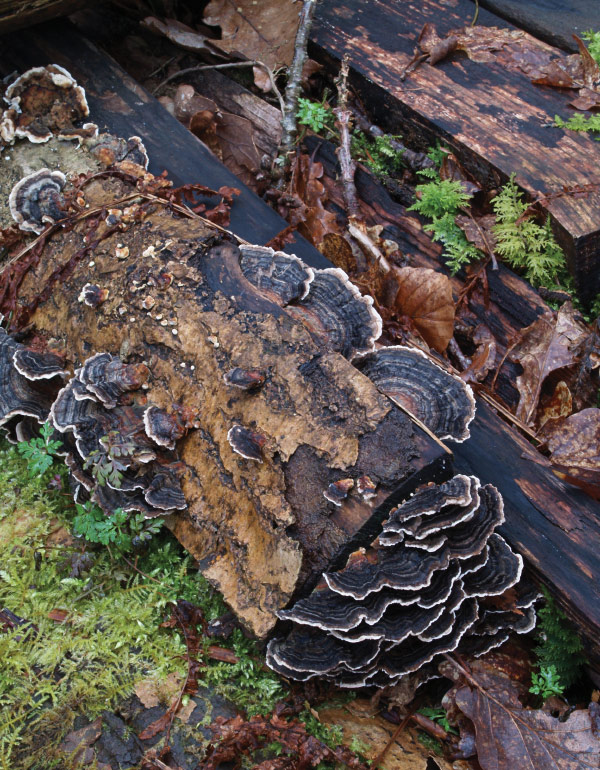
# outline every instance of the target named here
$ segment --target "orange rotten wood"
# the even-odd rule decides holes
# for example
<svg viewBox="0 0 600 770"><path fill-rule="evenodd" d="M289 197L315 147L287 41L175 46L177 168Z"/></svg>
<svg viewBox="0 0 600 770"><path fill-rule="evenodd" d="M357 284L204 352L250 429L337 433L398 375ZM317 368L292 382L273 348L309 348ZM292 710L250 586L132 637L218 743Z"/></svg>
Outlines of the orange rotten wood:
<svg viewBox="0 0 600 770"><path fill-rule="evenodd" d="M552 126L556 113L565 119L574 112L568 105L578 92L535 85L523 74L509 71L496 62L480 63L469 60L464 53L456 52L434 66L424 63L405 75L405 71L414 54L419 34L425 23L434 24L441 38L451 30L471 24L475 6L468 0L395 3L378 0L347 0L319 5L312 29L309 54L337 71L342 55L348 54L351 68L350 80L377 124L389 132L401 134L408 145L422 150L439 140L450 146L470 173L488 189L497 188L515 171L516 180L532 200L571 186L599 183L600 145L589 137ZM600 292L600 191L582 197L562 196L546 203L559 242L563 246L580 295L588 300ZM506 22L481 8L477 25L510 27ZM553 50L545 43L534 41L543 50Z"/></svg>

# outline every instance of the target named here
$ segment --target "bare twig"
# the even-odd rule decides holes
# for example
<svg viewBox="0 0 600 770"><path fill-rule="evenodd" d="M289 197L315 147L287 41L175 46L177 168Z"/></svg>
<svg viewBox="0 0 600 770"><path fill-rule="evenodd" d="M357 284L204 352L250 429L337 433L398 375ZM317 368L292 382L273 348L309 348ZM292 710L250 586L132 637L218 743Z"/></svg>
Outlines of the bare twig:
<svg viewBox="0 0 600 770"><path fill-rule="evenodd" d="M279 149L278 156L283 156L283 165L273 165L273 176L278 177L277 188L283 189L291 155L294 149L297 132L297 123L296 114L298 110L298 99L300 94L302 73L307 54L306 53L308 38L316 5L316 0L304 0L295 41L294 57L289 72L282 111L282 134Z"/></svg>
<svg viewBox="0 0 600 770"><path fill-rule="evenodd" d="M271 89L278 99L282 113L284 113L285 107L283 98L275 82L275 76L269 67L262 62L258 61L242 61L244 62L223 63L221 64L197 66L180 70L164 79L153 91L153 95L156 95L165 85L182 76L211 69L239 68L251 66L256 66L265 70L270 78Z"/></svg>
<svg viewBox="0 0 600 770"><path fill-rule="evenodd" d="M463 353L459 346L454 337L453 336L450 340L448 347L449 352L455 357L463 369L466 369L470 366L471 362Z"/></svg>
<svg viewBox="0 0 600 770"><path fill-rule="evenodd" d="M350 121L352 116L351 111L347 108L348 96L348 77L349 67L347 55L344 55L341 66L340 75L336 82L338 91L338 106L333 110L336 117L336 124L340 133L340 144L336 151L340 165L342 186L348 216L351 220L359 217L359 207L356 187L354 179L356 168L356 164L351 155Z"/></svg>
<svg viewBox="0 0 600 770"><path fill-rule="evenodd" d="M405 728L408 723L412 718L412 714L410 712L400 723L394 731L387 743L379 753L372 761L371 766L374 770L378 770L379 766L385 757L385 756L400 734Z"/></svg>
<svg viewBox="0 0 600 770"><path fill-rule="evenodd" d="M354 238L365 253L375 259L384 272L389 272L391 268L390 264L368 235L360 226L356 219L349 219L347 228L350 235Z"/></svg>

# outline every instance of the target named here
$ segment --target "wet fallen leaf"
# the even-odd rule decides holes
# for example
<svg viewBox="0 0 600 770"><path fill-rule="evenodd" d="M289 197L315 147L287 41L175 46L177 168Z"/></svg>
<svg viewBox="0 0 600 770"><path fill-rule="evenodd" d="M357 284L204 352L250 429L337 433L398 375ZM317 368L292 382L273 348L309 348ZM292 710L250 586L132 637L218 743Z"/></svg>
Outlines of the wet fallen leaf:
<svg viewBox="0 0 600 770"><path fill-rule="evenodd" d="M343 731L343 743L349 744L353 738L358 739L365 748L361 751L367 759L373 760L389 742L397 726L384 719L373 706L369 699L355 699L346 707L325 708L319 710L319 720L326 725L341 727ZM428 761L431 753L417 739L415 730L407 727L394 740L379 766L380 770L428 770L431 766ZM436 755L435 760L440 770L450 770L452 765Z"/></svg>
<svg viewBox="0 0 600 770"><path fill-rule="evenodd" d="M513 361L520 363L524 371L517 379L517 386L520 396L516 416L527 425L533 425L543 383L548 375L560 369L571 366L577 363L581 347L590 332L570 303L566 301L556 314L545 314L521 332L520 340L512 349L510 356Z"/></svg>
<svg viewBox="0 0 600 770"><path fill-rule="evenodd" d="M547 424L541 434L544 438L551 453L551 461L562 466L600 471L600 408L588 408L559 421L553 421Z"/></svg>
<svg viewBox="0 0 600 770"><path fill-rule="evenodd" d="M307 154L300 154L294 164L292 183L293 196L291 201L279 201L278 206L280 212L291 225L295 225L300 233L315 245L319 247L327 233L339 233L340 229L337 223L335 215L325 209L324 205L327 195L321 179L323 175L323 167L321 163L314 161Z"/></svg>
<svg viewBox="0 0 600 770"><path fill-rule="evenodd" d="M449 35L441 40L433 24L426 23L420 33L418 42L421 50L429 55L428 63L432 65L436 64L447 56L457 48L458 38L454 35Z"/></svg>
<svg viewBox="0 0 600 770"><path fill-rule="evenodd" d="M493 371L496 363L497 353L497 343L492 333L488 327L483 324L477 324L470 338L472 343L476 346L475 352L471 357L471 364L459 375L467 382L474 383L483 381L489 372Z"/></svg>
<svg viewBox="0 0 600 770"><path fill-rule="evenodd" d="M541 710L525 709L522 704L528 696L529 676L519 675L514 679L511 665L497 669L489 655L481 659L469 659L464 668L448 660L439 665L440 673L455 682L442 701L450 722L459 725L468 745L474 743L478 762L483 770L512 770L525 767L531 770L589 770L599 767L600 755L600 744L592 729L592 716L588 710L577 710L564 722Z"/></svg>
<svg viewBox="0 0 600 770"><path fill-rule="evenodd" d="M145 28L158 35L162 35L177 45L185 50L222 59L226 58L221 50L210 39L188 26L175 19L168 18L163 21L153 16L150 16L143 19L141 23Z"/></svg>
<svg viewBox="0 0 600 770"><path fill-rule="evenodd" d="M494 251L496 246L496 239L493 230L496 220L496 216L492 214L479 217L474 217L466 215L456 215L455 222L463 231L468 241L472 243L485 254L488 255Z"/></svg>
<svg viewBox="0 0 600 770"><path fill-rule="evenodd" d="M428 345L439 352L444 352L453 334L455 306L452 296L452 289L450 281L447 276L428 268L394 268L386 278L387 285L385 291L389 302L388 307L395 315L408 317Z"/></svg>
<svg viewBox="0 0 600 770"><path fill-rule="evenodd" d="M65 623L70 613L66 610L57 608L49 611L48 614L48 618L58 623Z"/></svg>
<svg viewBox="0 0 600 770"><path fill-rule="evenodd" d="M291 0L262 0L259 4L253 0L211 0L204 10L204 22L211 26L219 26L221 30L221 39L213 42L221 49L229 53L238 53L251 60L259 60L274 70L281 66L290 65L293 56L295 35L298 22L299 6Z"/></svg>
<svg viewBox="0 0 600 770"><path fill-rule="evenodd" d="M474 687L466 685L458 689L455 696L456 706L473 722L476 736L477 759L483 770L512 770L516 767L526 767L532 770L582 770L597 767L600 760L600 741L592 734L590 714L587 710L576 710L564 723L541 710L525 710L519 700L516 688L511 681L488 675L485 687Z"/></svg>
<svg viewBox="0 0 600 770"><path fill-rule="evenodd" d="M564 380L560 380L557 384L551 397L547 399L541 399L540 404L541 408L540 412L539 423L540 429L550 420L556 420L570 415L573 408L573 401L571 393L567 384Z"/></svg>
<svg viewBox="0 0 600 770"><path fill-rule="evenodd" d="M94 752L91 746L97 741L101 734L102 724L102 717L98 717L95 721L77 730L68 733L61 744L60 749L64 754L68 756L74 766L80 766L90 764L94 761Z"/></svg>

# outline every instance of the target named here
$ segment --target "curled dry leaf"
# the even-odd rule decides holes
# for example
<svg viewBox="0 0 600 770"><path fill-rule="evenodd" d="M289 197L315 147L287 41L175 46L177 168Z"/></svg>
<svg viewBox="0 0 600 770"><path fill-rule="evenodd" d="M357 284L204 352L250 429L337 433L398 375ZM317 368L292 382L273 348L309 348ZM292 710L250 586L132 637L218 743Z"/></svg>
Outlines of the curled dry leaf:
<svg viewBox="0 0 600 770"><path fill-rule="evenodd" d="M540 400L540 410L539 425L541 429L549 421L557 420L570 415L573 408L573 401L571 393L567 384L564 380L560 380L557 384L550 398Z"/></svg>
<svg viewBox="0 0 600 770"><path fill-rule="evenodd" d="M175 98L175 113L180 121L189 127L190 131L200 138L227 167L231 171L245 183L252 185L260 165L260 156L254 141L254 130L251 122L246 118L220 110L217 104L212 100L195 93L190 85L183 85L178 88Z"/></svg>
<svg viewBox="0 0 600 770"><path fill-rule="evenodd" d="M570 302L566 302L556 314L545 314L521 332L520 339L509 354L513 361L520 363L524 371L517 379L517 386L520 396L516 416L527 425L533 425L543 383L549 374L563 368L572 366L578 362L581 347L590 333L588 328L582 321Z"/></svg>
<svg viewBox="0 0 600 770"><path fill-rule="evenodd" d="M324 205L327 195L324 185L321 181L323 174L323 167L321 163L313 160L307 154L297 156L294 166L292 184L294 196L291 206L283 205L281 200L278 205L280 212L291 225L297 225L297 230L312 243L318 247L322 242L327 233L339 233L340 229L337 223L335 215L325 209Z"/></svg>
<svg viewBox="0 0 600 770"><path fill-rule="evenodd" d="M428 268L394 268L386 277L387 285L385 289L388 308L398 316L407 316L428 345L441 353L444 352L453 335L455 307L452 295L451 283L447 276Z"/></svg>
<svg viewBox="0 0 600 770"><path fill-rule="evenodd" d="M289 65L293 57L296 26L298 25L299 6L291 0L262 0L258 3L254 0L211 0L204 11L204 22L211 26L219 26L222 32L221 39L214 42L220 49L229 53L237 53L251 60L259 60L274 70L279 67Z"/></svg>

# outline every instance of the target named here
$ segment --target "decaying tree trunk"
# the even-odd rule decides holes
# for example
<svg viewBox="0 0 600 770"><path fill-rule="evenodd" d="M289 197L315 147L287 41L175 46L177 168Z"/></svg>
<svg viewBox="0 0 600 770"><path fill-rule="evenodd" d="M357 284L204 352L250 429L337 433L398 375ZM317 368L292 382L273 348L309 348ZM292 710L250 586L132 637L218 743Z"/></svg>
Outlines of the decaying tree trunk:
<svg viewBox="0 0 600 770"><path fill-rule="evenodd" d="M0 34L45 21L58 16L66 15L78 10L85 4L85 0L0 0Z"/></svg>
<svg viewBox="0 0 600 770"><path fill-rule="evenodd" d="M313 584L323 570L344 557L359 542L367 542L395 496L408 494L419 482L446 474L449 454L443 446L425 434L346 359L322 345L301 321L246 280L240 268L239 250L233 239L198 219L178 215L167 205L141 198L119 205L117 200L131 194L133 187L115 176L90 181L84 188L85 203L102 211L79 221L71 231L54 234L46 245L39 264L27 274L18 295L21 309L30 306L33 331L62 349L74 368L96 353L106 351L132 363L146 362L151 372L146 401L169 411L178 404L195 413L198 426L176 444L185 469L181 479L188 509L168 516L168 524L249 629L262 637L274 626L275 612ZM366 500L354 493L338 506L329 502L322 493L335 481L366 475L377 484L375 499ZM228 433L235 424L263 435L262 462L236 455L228 441ZM234 367L262 372L266 379L261 389L245 391L226 383L223 376ZM81 301L81 291L88 282L101 288L106 299L94 309Z"/></svg>

